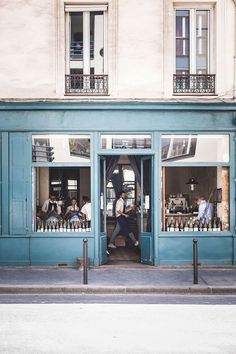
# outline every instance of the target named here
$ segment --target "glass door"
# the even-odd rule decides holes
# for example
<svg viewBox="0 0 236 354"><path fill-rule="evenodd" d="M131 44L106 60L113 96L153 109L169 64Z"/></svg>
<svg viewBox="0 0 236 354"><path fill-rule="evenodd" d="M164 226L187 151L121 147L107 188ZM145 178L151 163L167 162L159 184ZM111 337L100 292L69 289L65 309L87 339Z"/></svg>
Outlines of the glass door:
<svg viewBox="0 0 236 354"><path fill-rule="evenodd" d="M105 264L107 261L107 242L106 221L106 160L104 157L100 157L100 222L99 243L99 252L100 264Z"/></svg>
<svg viewBox="0 0 236 354"><path fill-rule="evenodd" d="M148 264L153 264L153 160L150 156L148 157L142 157L141 160L141 263Z"/></svg>

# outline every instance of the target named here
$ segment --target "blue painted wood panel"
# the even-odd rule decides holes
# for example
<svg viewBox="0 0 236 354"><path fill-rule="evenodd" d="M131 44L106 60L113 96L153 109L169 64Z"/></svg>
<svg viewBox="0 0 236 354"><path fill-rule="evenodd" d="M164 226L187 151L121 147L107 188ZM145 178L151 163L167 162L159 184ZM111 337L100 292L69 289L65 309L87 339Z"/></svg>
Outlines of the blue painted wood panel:
<svg viewBox="0 0 236 354"><path fill-rule="evenodd" d="M184 104L167 104L163 105L153 104L141 104L137 105L124 103L119 105L106 103L106 104L91 104L87 105L79 104L67 104L67 106L58 104L57 109L55 105L24 105L25 110L19 110L19 106L13 104L8 106L7 110L1 112L4 107L0 105L1 125L0 130L21 131L56 131L75 131L79 129L81 131L129 131L130 129L136 131L166 130L181 131L190 131L203 130L208 131L215 130L219 131L235 129L232 121L234 112L236 109L236 104L214 105Z"/></svg>
<svg viewBox="0 0 236 354"><path fill-rule="evenodd" d="M1 237L0 240L0 264L3 265L28 265L30 264L29 253L29 239L24 237Z"/></svg>
<svg viewBox="0 0 236 354"><path fill-rule="evenodd" d="M30 167L30 163L27 157L29 153L27 134L23 133L10 133L10 174L9 178L10 186L10 206L9 210L10 222L10 233L13 235L22 235L27 234L29 230L28 219L29 216L27 208L27 203L30 203L30 196L28 195L29 183Z"/></svg>
<svg viewBox="0 0 236 354"><path fill-rule="evenodd" d="M223 264L232 265L233 245L233 237L212 237L193 237L196 239L198 239L198 243L199 261L202 265L212 265ZM159 261L160 265L192 265L193 253L193 239L192 237L187 238L187 237L182 238L180 237L172 237L168 238L160 237L159 240Z"/></svg>
<svg viewBox="0 0 236 354"><path fill-rule="evenodd" d="M83 238L72 238L68 237L62 238L51 237L41 238L36 238L38 237L31 238L30 246L31 264L34 265L52 265L67 264L72 266L76 266L77 258L83 258ZM90 260L90 264L93 264L94 256L94 238L88 238L88 256Z"/></svg>

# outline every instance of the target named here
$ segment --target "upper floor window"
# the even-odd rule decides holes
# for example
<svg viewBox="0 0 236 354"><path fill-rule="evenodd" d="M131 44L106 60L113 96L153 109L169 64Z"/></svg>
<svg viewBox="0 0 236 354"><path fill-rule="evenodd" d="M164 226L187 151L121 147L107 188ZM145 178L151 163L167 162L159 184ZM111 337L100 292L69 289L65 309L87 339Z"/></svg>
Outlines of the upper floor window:
<svg viewBox="0 0 236 354"><path fill-rule="evenodd" d="M105 46L106 28L106 21L107 7L103 5L99 6L89 6L84 7L69 5L66 8L67 34L67 52L66 75L66 93L70 94L91 95L89 94L103 95L108 93L108 77L106 73L106 50Z"/></svg>
<svg viewBox="0 0 236 354"><path fill-rule="evenodd" d="M203 9L180 9L176 11L176 75L174 75L174 93L206 93L211 94L215 92L215 76L211 74L210 65L210 41L211 23L210 19L211 11Z"/></svg>

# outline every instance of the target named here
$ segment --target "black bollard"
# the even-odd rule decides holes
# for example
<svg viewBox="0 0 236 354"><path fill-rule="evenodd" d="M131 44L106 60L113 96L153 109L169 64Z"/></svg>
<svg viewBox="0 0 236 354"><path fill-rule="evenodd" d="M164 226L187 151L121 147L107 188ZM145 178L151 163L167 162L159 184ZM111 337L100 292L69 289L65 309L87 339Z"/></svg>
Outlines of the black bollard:
<svg viewBox="0 0 236 354"><path fill-rule="evenodd" d="M193 242L193 272L194 284L198 284L198 241L194 239Z"/></svg>
<svg viewBox="0 0 236 354"><path fill-rule="evenodd" d="M85 239L83 241L83 284L88 284L88 241L89 240Z"/></svg>

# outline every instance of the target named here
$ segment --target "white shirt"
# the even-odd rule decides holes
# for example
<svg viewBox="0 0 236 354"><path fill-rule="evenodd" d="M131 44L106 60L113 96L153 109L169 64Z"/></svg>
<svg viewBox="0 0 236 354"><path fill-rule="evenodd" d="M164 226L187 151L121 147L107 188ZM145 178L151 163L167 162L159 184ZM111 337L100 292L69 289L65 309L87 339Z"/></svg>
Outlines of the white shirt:
<svg viewBox="0 0 236 354"><path fill-rule="evenodd" d="M124 212L125 201L123 200L125 199L119 198L116 203L115 214L116 212L116 217L119 217L120 215L122 214L119 214Z"/></svg>
<svg viewBox="0 0 236 354"><path fill-rule="evenodd" d="M54 203L58 204L57 205L57 214L60 215L61 213L61 208L57 201L52 202L49 198L48 200L45 201L42 207L42 211L46 213L48 212L49 204L49 202ZM54 205L52 208L52 212L54 209Z"/></svg>
<svg viewBox="0 0 236 354"><path fill-rule="evenodd" d="M91 204L89 201L88 203L84 204L82 208L81 209L81 213L85 214L86 215L86 219L89 221L91 221Z"/></svg>
<svg viewBox="0 0 236 354"><path fill-rule="evenodd" d="M199 221L201 218L204 223L205 219L208 223L210 219L211 220L212 220L214 211L213 204L208 202L204 200L202 200L199 206L198 211L198 217Z"/></svg>
<svg viewBox="0 0 236 354"><path fill-rule="evenodd" d="M66 214L70 212L71 212L75 211L73 212L77 211L75 212L79 211L79 207L76 205L72 206L74 205L71 205L67 207Z"/></svg>

